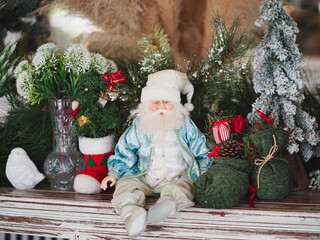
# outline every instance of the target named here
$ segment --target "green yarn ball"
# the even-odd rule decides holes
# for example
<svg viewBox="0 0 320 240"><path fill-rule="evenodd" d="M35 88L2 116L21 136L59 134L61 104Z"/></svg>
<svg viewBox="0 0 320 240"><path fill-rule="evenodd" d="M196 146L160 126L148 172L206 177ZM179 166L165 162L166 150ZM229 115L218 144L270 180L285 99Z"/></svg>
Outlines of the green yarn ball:
<svg viewBox="0 0 320 240"><path fill-rule="evenodd" d="M289 136L288 132L281 129L278 129L272 128L256 133L252 134L248 136L250 141L254 146L257 150L258 152L261 156L265 156L269 153L270 149L274 144L274 142L273 135L274 135L276 139L276 143L278 147L278 149L274 156L280 156L282 151L287 147Z"/></svg>
<svg viewBox="0 0 320 240"><path fill-rule="evenodd" d="M209 208L221 209L222 208L230 208L238 205L240 201L244 198L248 190L249 186L249 180L248 173L236 169L230 165L237 166L242 168L241 163L242 159L216 158L219 163L214 164L211 169L202 175L195 181L194 185L194 189L195 199L203 206Z"/></svg>
<svg viewBox="0 0 320 240"><path fill-rule="evenodd" d="M291 186L291 172L289 163L287 159L281 158L275 158L268 161L261 169L259 180L259 189L258 186L258 174L260 166L255 166L255 167L251 176L252 185L256 190L256 196L262 199L280 199L287 196L289 194Z"/></svg>

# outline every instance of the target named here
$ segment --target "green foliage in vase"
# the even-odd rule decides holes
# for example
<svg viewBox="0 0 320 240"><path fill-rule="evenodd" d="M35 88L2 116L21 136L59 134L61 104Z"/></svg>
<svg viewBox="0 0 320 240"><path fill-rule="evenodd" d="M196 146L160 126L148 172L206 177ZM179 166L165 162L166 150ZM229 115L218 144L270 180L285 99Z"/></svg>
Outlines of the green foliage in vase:
<svg viewBox="0 0 320 240"><path fill-rule="evenodd" d="M114 69L113 63L97 53L91 53L83 46L79 44L73 44L64 50L60 49L53 43L47 43L40 46L37 50L32 60L31 64L26 60L21 61L16 68L14 72L17 79L17 92L25 99L33 104L36 103L40 103L42 100L51 98L56 99L67 98L74 99L78 91L78 81L81 76L87 72L93 71L102 74L111 69Z"/></svg>
<svg viewBox="0 0 320 240"><path fill-rule="evenodd" d="M202 117L216 109L225 109L234 110L243 115L248 113L251 109L251 105L255 98L255 94L253 90L252 83L251 59L248 52L251 46L252 38L244 33L240 32L240 18L236 18L233 22L232 26L228 29L223 19L218 14L211 20L214 28L211 45L206 58L197 62L196 58L188 62L188 69L187 74L194 86L195 92L193 99L195 108L194 115Z"/></svg>

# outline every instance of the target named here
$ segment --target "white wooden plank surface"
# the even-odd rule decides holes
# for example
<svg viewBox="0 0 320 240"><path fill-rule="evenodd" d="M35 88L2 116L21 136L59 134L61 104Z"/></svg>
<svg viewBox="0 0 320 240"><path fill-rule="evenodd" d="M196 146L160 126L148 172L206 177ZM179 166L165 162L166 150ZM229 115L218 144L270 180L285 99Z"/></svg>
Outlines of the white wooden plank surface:
<svg viewBox="0 0 320 240"><path fill-rule="evenodd" d="M308 190L303 192L293 192L286 198L282 200L272 201L259 200L255 201L255 208L249 206L248 202L242 202L238 207L230 209L207 209L197 206L185 210L180 212L157 225L148 225L146 231L138 239L260 239L320 239L320 192ZM98 239L128 239L121 219L115 212L110 202L112 194L86 195L66 191L42 190L32 190L24 191L7 188L0 188L0 232L7 232L75 239L79 240ZM150 207L155 202L154 198L148 200L146 208Z"/></svg>

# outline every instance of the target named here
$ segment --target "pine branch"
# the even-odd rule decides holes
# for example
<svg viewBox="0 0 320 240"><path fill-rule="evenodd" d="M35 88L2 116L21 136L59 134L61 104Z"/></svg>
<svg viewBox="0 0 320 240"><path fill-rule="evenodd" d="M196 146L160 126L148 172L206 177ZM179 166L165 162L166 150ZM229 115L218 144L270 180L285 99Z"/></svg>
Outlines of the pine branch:
<svg viewBox="0 0 320 240"><path fill-rule="evenodd" d="M195 88L194 101L195 109L194 113L200 118L206 115L216 109L224 109L237 110L239 114L246 114L251 109L252 97L248 98L253 91L252 86L250 86L251 78L252 74L250 66L250 59L247 55L252 43L252 38L244 33L240 32L240 18L235 19L232 25L229 29L226 27L225 22L218 14L211 20L214 27L211 46L208 52L208 57L200 62L193 61L189 62L188 71L187 73Z"/></svg>
<svg viewBox="0 0 320 240"><path fill-rule="evenodd" d="M140 39L138 41L142 55L139 63L141 67L140 72L141 70L141 75L146 76L155 72L167 69L174 69L174 60L168 38L163 29L154 28L153 32L149 34L145 35Z"/></svg>

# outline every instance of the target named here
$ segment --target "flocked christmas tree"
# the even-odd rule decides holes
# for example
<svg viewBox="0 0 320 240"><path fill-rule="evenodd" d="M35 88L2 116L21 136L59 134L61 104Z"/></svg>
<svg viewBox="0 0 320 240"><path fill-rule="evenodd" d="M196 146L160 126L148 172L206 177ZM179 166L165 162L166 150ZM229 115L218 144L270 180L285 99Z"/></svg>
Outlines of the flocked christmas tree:
<svg viewBox="0 0 320 240"><path fill-rule="evenodd" d="M282 0L265 0L260 7L259 18L256 22L257 27L267 24L263 40L257 47L253 64L254 71L253 80L255 93L261 94L252 105L252 111L248 116L248 120L253 124L259 121L259 117L254 109L259 110L273 118L277 126L286 129L290 134L289 139L288 150L291 154L297 152L301 151L304 160L307 161L315 154L315 147L319 141L318 131L316 128L315 118L310 116L307 112L303 111L300 106L304 98L302 91L304 87L303 76L302 70L304 66L304 62L298 48L295 34L299 32L297 26L293 19L284 11Z"/></svg>

